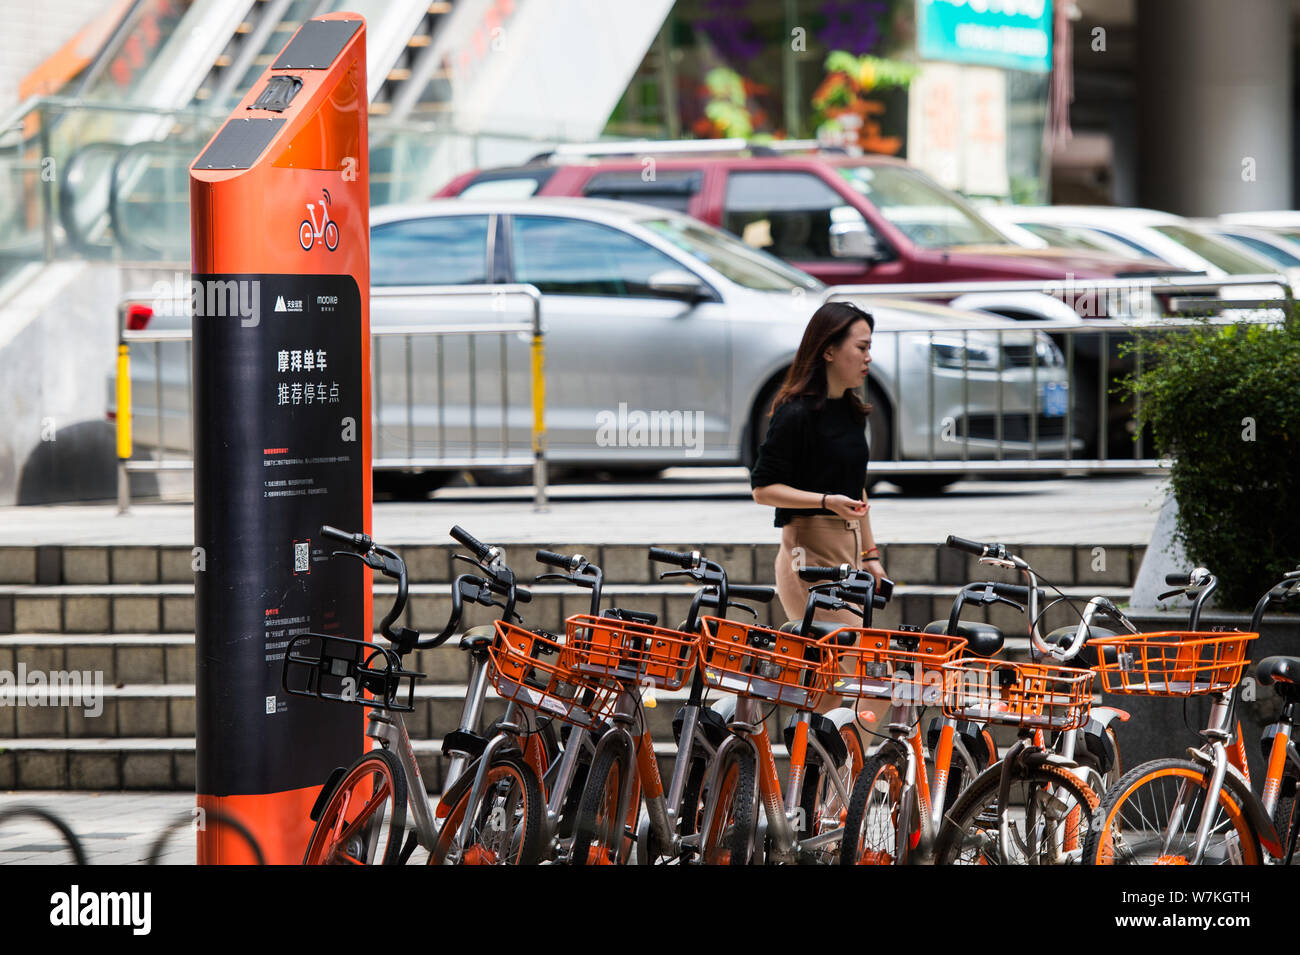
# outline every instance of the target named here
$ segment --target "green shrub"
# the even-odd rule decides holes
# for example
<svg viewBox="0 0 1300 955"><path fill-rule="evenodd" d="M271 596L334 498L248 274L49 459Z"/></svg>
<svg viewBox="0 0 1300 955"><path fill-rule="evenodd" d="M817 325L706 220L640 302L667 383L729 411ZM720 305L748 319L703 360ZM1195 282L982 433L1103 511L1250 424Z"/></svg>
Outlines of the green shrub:
<svg viewBox="0 0 1300 955"><path fill-rule="evenodd" d="M1178 506L1176 538L1191 561L1214 571L1220 577L1219 604L1227 608L1247 609L1284 573L1300 563L1300 319L1281 325L1200 326L1142 337L1131 350L1139 357L1138 371L1122 383L1121 390L1138 400L1138 423L1149 425L1158 453L1172 459L1169 481Z"/></svg>

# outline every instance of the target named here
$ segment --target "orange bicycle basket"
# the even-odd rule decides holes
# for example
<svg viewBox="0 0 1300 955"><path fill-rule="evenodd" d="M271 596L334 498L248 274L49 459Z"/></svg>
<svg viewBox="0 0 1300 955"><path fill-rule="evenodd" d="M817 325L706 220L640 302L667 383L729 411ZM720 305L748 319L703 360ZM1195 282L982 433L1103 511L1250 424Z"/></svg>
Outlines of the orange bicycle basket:
<svg viewBox="0 0 1300 955"><path fill-rule="evenodd" d="M1248 644L1258 637L1258 633L1237 631L1223 632L1168 631L1162 632L1091 638L1087 644L1097 648L1099 663L1093 668L1101 676L1102 690L1112 693L1184 697L1195 695L1226 692L1239 682L1249 662L1245 656Z"/></svg>
<svg viewBox="0 0 1300 955"><path fill-rule="evenodd" d="M893 699L900 703L935 705L940 702L944 678L942 665L957 658L968 642L965 638L940 634L845 627L823 638L820 642L831 658L831 691L847 696L878 699ZM857 636L853 645L841 644L849 633Z"/></svg>
<svg viewBox="0 0 1300 955"><path fill-rule="evenodd" d="M495 624L496 636L489 650L492 684L500 696L580 727L591 727L610 718L617 700L618 687L601 679L568 669L565 663L566 646L557 635L535 631L499 620Z"/></svg>
<svg viewBox="0 0 1300 955"><path fill-rule="evenodd" d="M943 713L950 718L1031 728L1072 729L1082 726L1089 717L1094 676L1093 671L1041 663L1014 663L977 658L966 658L942 664L944 678Z"/></svg>
<svg viewBox="0 0 1300 955"><path fill-rule="evenodd" d="M817 639L720 618L704 616L700 641L700 664L704 683L711 687L766 701L814 710L828 687L831 673L829 656L819 644Z"/></svg>
<svg viewBox="0 0 1300 955"><path fill-rule="evenodd" d="M588 615L576 615L566 619L566 647L563 662L566 668L584 674L657 687L669 691L680 689L694 669L699 639L696 635L634 622Z"/></svg>

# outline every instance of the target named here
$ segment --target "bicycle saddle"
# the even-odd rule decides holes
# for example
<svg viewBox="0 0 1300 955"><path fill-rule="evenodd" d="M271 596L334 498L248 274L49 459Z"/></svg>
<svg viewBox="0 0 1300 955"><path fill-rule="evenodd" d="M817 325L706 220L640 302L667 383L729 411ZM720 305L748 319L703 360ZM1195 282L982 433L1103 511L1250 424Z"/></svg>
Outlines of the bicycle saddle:
<svg viewBox="0 0 1300 955"><path fill-rule="evenodd" d="M829 622L813 622L809 636L819 640L840 629L844 628L846 624ZM795 634L801 633L802 620L788 620L779 627L780 632ZM856 634L846 634L843 642L852 643L856 638Z"/></svg>
<svg viewBox="0 0 1300 955"><path fill-rule="evenodd" d="M1267 656L1256 665L1257 681L1262 685L1275 685L1278 691L1289 700L1300 699L1300 657L1284 656Z"/></svg>
<svg viewBox="0 0 1300 955"><path fill-rule="evenodd" d="M495 637L495 628L491 625L481 625L465 631L459 643L460 650L475 650L484 648L491 644Z"/></svg>
<svg viewBox="0 0 1300 955"><path fill-rule="evenodd" d="M967 649L976 656L986 657L997 653L1002 647L1005 639L1001 630L993 625L976 621L959 621L956 635L967 639ZM947 620L936 620L926 625L923 632L934 634L944 634L947 630Z"/></svg>

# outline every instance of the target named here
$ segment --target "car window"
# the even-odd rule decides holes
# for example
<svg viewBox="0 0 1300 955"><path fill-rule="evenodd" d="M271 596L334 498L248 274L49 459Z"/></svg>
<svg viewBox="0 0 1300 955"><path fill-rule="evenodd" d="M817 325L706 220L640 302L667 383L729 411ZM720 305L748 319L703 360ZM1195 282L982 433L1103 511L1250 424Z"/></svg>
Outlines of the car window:
<svg viewBox="0 0 1300 955"><path fill-rule="evenodd" d="M517 216L513 220L511 246L516 282L533 284L544 294L616 296L652 296L648 280L656 273L669 269L682 270L683 266L669 256L633 236L603 225L572 219L536 216Z"/></svg>
<svg viewBox="0 0 1300 955"><path fill-rule="evenodd" d="M641 224L697 259L703 262L736 284L759 291L790 291L796 288L818 290L822 288L821 283L811 276L766 253L753 249L729 235L685 218L639 220Z"/></svg>
<svg viewBox="0 0 1300 955"><path fill-rule="evenodd" d="M701 172L694 170L661 170L651 179L645 179L640 171L611 171L594 174L584 187L582 194L586 197L643 203L686 213L690 200L699 190L702 179Z"/></svg>
<svg viewBox="0 0 1300 955"><path fill-rule="evenodd" d="M1179 225L1162 225L1153 227L1156 231L1183 246L1228 274L1254 274L1269 273L1274 269L1272 264L1243 249L1239 251L1228 244Z"/></svg>
<svg viewBox="0 0 1300 955"><path fill-rule="evenodd" d="M761 171L730 173L726 190L723 226L748 244L788 261L833 261L830 245L832 225L853 223L868 228L862 215L837 192L816 176L805 172Z"/></svg>
<svg viewBox="0 0 1300 955"><path fill-rule="evenodd" d="M484 284L486 280L488 217L481 215L434 217L405 220L373 226L371 233L371 283L375 286Z"/></svg>
<svg viewBox="0 0 1300 955"><path fill-rule="evenodd" d="M1223 233L1227 238L1244 245L1275 263L1287 267L1293 267L1300 266L1300 258L1273 244L1262 240L1254 236L1236 233Z"/></svg>
<svg viewBox="0 0 1300 955"><path fill-rule="evenodd" d="M1053 247L1071 249L1081 249L1136 256L1141 255L1136 250L1107 240L1107 238L1097 234L1067 226L1059 226L1042 223L1020 223L1021 227L1045 240Z"/></svg>
<svg viewBox="0 0 1300 955"><path fill-rule="evenodd" d="M1133 249L1145 257L1158 258L1162 258L1159 254L1122 234L1101 228L1096 228L1095 231L1107 237L1115 240Z"/></svg>
<svg viewBox="0 0 1300 955"><path fill-rule="evenodd" d="M914 169L888 165L844 165L836 169L844 181L873 204L883 216L918 245L925 248L938 249L962 245L1009 245L1013 244L959 197Z"/></svg>

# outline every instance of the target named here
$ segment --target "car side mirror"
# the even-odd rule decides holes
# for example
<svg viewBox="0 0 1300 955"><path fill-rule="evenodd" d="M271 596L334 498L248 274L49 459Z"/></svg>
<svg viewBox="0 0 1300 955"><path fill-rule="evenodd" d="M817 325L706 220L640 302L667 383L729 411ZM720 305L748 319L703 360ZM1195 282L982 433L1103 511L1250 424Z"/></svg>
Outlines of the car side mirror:
<svg viewBox="0 0 1300 955"><path fill-rule="evenodd" d="M654 294L666 297L681 299L692 303L710 298L711 294L699 277L684 269L666 269L652 274L648 281L648 287Z"/></svg>
<svg viewBox="0 0 1300 955"><path fill-rule="evenodd" d="M862 222L840 222L831 224L829 232L829 244L831 255L837 258L850 258L874 261L882 257L881 247L873 233Z"/></svg>

